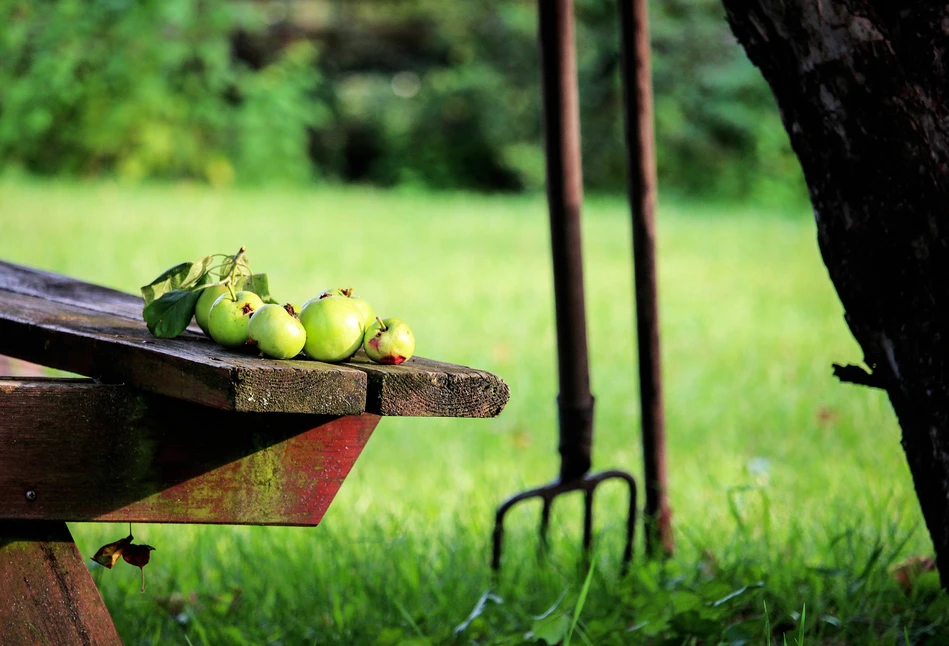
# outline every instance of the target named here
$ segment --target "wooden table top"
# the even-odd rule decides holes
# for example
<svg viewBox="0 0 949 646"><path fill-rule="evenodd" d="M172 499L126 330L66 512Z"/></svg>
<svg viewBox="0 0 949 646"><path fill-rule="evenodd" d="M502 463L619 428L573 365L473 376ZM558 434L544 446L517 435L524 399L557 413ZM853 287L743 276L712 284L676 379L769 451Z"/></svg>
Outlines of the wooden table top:
<svg viewBox="0 0 949 646"><path fill-rule="evenodd" d="M494 417L500 413L511 396L506 382L489 372L415 357L397 367L371 363L361 351L351 360L337 365L302 359L283 361L260 358L251 351L235 351L220 347L193 326L175 339L160 339L151 335L142 318L143 298L52 273L0 261L0 354L91 377L100 382L122 384L227 411L306 413L329 415L356 415L364 412L392 416Z"/></svg>

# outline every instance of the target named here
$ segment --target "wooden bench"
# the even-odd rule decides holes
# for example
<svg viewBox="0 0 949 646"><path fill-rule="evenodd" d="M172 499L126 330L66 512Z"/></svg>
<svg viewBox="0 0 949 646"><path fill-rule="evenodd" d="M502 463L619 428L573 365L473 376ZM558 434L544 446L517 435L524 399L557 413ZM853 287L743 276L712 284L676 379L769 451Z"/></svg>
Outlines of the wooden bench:
<svg viewBox="0 0 949 646"><path fill-rule="evenodd" d="M273 361L219 347L193 327L174 340L153 338L141 318L142 298L55 274L0 262L0 354L87 376L82 379L0 377L0 642L5 646L21 644L120 644L114 625L64 522L109 521L161 523L203 523L317 526L382 416L492 417L500 414L510 395L506 383L488 372L416 357L399 366L378 366L360 355L339 366L304 360Z"/></svg>

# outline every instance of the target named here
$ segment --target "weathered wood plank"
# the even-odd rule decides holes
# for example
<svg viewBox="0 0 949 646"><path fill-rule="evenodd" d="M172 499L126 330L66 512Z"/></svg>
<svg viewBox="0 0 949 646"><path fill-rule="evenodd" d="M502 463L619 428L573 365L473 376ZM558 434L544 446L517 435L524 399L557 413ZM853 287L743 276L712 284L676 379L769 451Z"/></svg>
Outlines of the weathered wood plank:
<svg viewBox="0 0 949 646"><path fill-rule="evenodd" d="M368 377L366 407L367 411L386 416L430 416L484 418L497 416L503 409L510 397L509 387L502 379L490 373L466 367L443 363L417 357L397 366L373 364L361 350L347 365L365 371Z"/></svg>
<svg viewBox="0 0 949 646"><path fill-rule="evenodd" d="M121 641L106 607L64 523L0 521L0 642L5 646L74 645L93 646L121 646Z"/></svg>
<svg viewBox="0 0 949 646"><path fill-rule="evenodd" d="M186 332L177 339L157 339L149 333L143 322L29 296L0 291L0 353L109 382L132 384L144 389L226 410L257 412L284 412L330 414L359 414L365 409L366 375L350 368L309 361L278 362L222 348L202 335Z"/></svg>
<svg viewBox="0 0 949 646"><path fill-rule="evenodd" d="M306 360L283 362L269 361L221 348L199 333L187 331L178 339L164 340L152 338L141 319L142 298L55 274L0 261L0 352L108 381L128 383L157 392L230 410L302 412L336 414L367 412L387 415L486 417L498 415L510 397L508 386L498 377L484 371L418 358L399 366L379 366L360 357L337 367ZM42 328L7 332L5 326L30 327L32 317L39 317ZM42 307L40 301L56 304Z"/></svg>
<svg viewBox="0 0 949 646"><path fill-rule="evenodd" d="M317 525L380 419L374 415L337 417L291 414L241 413L223 411L118 385L97 384L88 380L0 379L0 519L307 525Z"/></svg>
<svg viewBox="0 0 949 646"><path fill-rule="evenodd" d="M141 320L144 301L139 297L120 291L57 274L10 263L0 260L0 290L35 297L105 313Z"/></svg>

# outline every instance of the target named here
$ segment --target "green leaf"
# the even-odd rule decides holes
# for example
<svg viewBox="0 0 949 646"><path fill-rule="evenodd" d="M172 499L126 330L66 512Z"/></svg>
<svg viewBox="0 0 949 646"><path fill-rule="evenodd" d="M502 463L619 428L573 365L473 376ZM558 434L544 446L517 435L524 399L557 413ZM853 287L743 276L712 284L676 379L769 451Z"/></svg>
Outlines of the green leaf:
<svg viewBox="0 0 949 646"><path fill-rule="evenodd" d="M172 338L177 336L187 328L194 314L196 304L202 290L197 289L189 290L174 290L166 292L162 296L146 305L143 311L143 317L151 333L155 336L161 338Z"/></svg>
<svg viewBox="0 0 949 646"><path fill-rule="evenodd" d="M591 584L594 571L594 564L591 563L577 602L569 628L569 630L564 641L564 646L569 646L574 632L587 597L588 592Z"/></svg>
<svg viewBox="0 0 949 646"><path fill-rule="evenodd" d="M279 304L271 295L269 289L269 284L267 274L263 273L251 275L247 277L241 289L245 291L250 291L258 295L264 303Z"/></svg>
<svg viewBox="0 0 949 646"><path fill-rule="evenodd" d="M571 621L569 616L562 612L556 612L551 614L534 619L531 627L530 636L536 641L542 641L551 646L559 643L563 641L571 625Z"/></svg>
<svg viewBox="0 0 949 646"><path fill-rule="evenodd" d="M376 646L394 646L401 643L405 637L405 633L401 628L393 627L387 627L380 632L376 639Z"/></svg>
<svg viewBox="0 0 949 646"><path fill-rule="evenodd" d="M657 616L653 619L643 621L626 631L629 632L640 632L644 635L650 637L655 637L665 632L668 628L668 622L665 618Z"/></svg>
<svg viewBox="0 0 949 646"><path fill-rule="evenodd" d="M181 263L167 270L147 285L142 287L141 290L146 306L165 294L175 290L184 290L198 285L205 281L210 267L213 261L213 256L207 256L197 261Z"/></svg>
<svg viewBox="0 0 949 646"><path fill-rule="evenodd" d="M503 600L497 595L487 589L481 596L473 609L466 619L454 629L453 633L457 635L466 630L469 625L481 616L487 607L487 602L491 601L497 604L503 603Z"/></svg>
<svg viewBox="0 0 949 646"><path fill-rule="evenodd" d="M614 610L611 614L605 617L590 619L586 621L584 627L586 635L595 643L605 642L609 636L621 634L626 627L624 622L618 610Z"/></svg>
<svg viewBox="0 0 949 646"><path fill-rule="evenodd" d="M701 613L695 610L690 610L686 612L677 614L672 619L671 624L674 630L683 635L688 635L705 639L709 639L720 634L722 627L721 622L708 618Z"/></svg>
<svg viewBox="0 0 949 646"><path fill-rule="evenodd" d="M761 636L764 629L761 620L751 620L744 622L736 623L729 626L722 632L721 639L725 641L728 646L749 646L756 643L760 643Z"/></svg>
<svg viewBox="0 0 949 646"><path fill-rule="evenodd" d="M677 591L671 595L671 606L674 614L684 613L693 610L703 607L704 603L702 599L697 595L693 593L685 591Z"/></svg>
<svg viewBox="0 0 949 646"><path fill-rule="evenodd" d="M714 608L718 607L742 595L750 589L759 588L764 586L764 582L758 582L751 585L747 585L733 591L712 603L711 606Z"/></svg>

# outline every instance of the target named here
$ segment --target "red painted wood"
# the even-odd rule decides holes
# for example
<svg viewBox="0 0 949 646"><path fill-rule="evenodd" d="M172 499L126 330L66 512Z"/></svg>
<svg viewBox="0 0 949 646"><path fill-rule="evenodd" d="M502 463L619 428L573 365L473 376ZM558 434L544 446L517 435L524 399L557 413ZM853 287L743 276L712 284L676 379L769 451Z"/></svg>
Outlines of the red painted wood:
<svg viewBox="0 0 949 646"><path fill-rule="evenodd" d="M297 525L317 525L380 419L373 414L339 417L291 414L238 413L222 411L117 385L97 384L87 380L0 380L0 519Z"/></svg>
<svg viewBox="0 0 949 646"><path fill-rule="evenodd" d="M107 609L64 523L24 522L0 521L0 643L4 646L62 645L67 646L121 646L121 642Z"/></svg>
<svg viewBox="0 0 949 646"><path fill-rule="evenodd" d="M288 525L315 526L320 522L378 423L379 416L365 414L315 422L312 428L245 457L167 488L144 499L95 516L89 520L221 524ZM176 458L190 461L194 444L189 442L169 451L178 451ZM77 520L83 511L77 503L56 515ZM169 462L165 466L180 466L183 462Z"/></svg>

